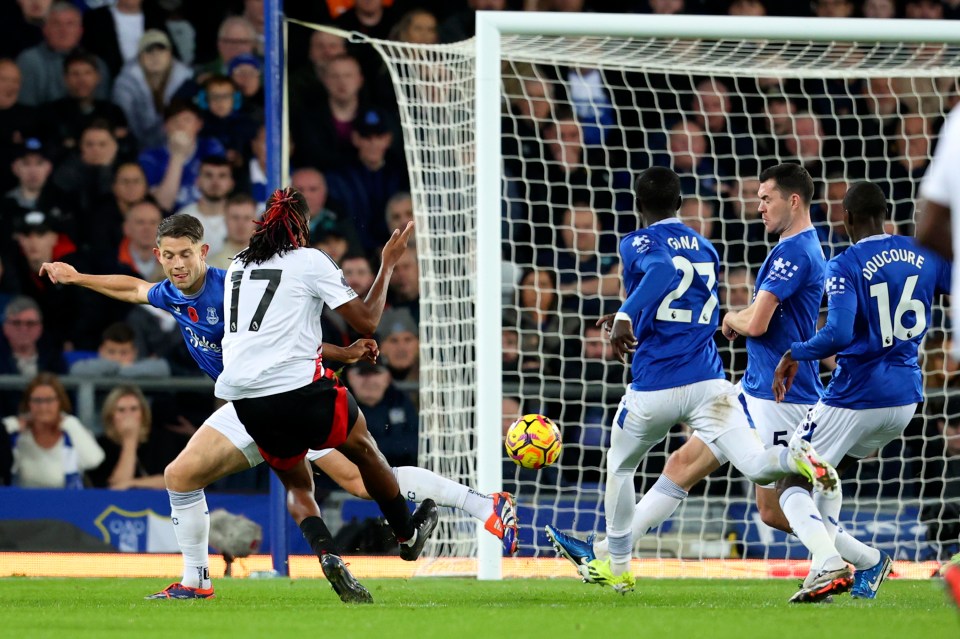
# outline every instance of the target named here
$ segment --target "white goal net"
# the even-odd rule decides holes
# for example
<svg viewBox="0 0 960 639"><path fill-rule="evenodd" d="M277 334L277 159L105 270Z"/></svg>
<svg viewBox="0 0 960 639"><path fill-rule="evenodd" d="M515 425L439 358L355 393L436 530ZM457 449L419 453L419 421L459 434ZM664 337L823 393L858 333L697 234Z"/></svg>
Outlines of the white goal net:
<svg viewBox="0 0 960 639"><path fill-rule="evenodd" d="M845 248L841 200L847 186L862 178L878 182L890 200L889 232L912 234L916 212L918 185L933 151L944 115L957 100L958 48L946 45L872 42L862 31L858 41L752 40L505 35L501 38L500 129L479 129L475 104L477 58L473 42L432 47L373 41L387 63L399 104L416 214L421 286L421 465L467 484L476 483L479 432L473 413L478 393L476 354L498 348L475 337L482 322L497 322L501 329L504 424L524 413L543 413L556 420L563 432L564 452L556 466L537 472L503 463L503 488L514 491L520 504L521 551L524 556L554 556L542 529L548 523L580 535L603 530L604 452L628 371L615 360L593 323L621 304L616 237L637 227L631 199L633 176L650 165L670 166L680 174L685 195L680 217L714 242L722 259L721 312L748 304L755 274L774 240L766 235L757 211L757 177L761 169L782 162L800 162L818 184L812 214L828 258ZM904 436L846 476L843 525L855 535L906 561L932 559L955 550L960 526L960 443L955 426L960 406L949 397L958 380L944 355L945 315L938 309L921 354L927 400ZM698 486L669 522L637 543L636 556L668 558L806 558L803 547L760 523L750 485L726 466ZM500 144L502 189L499 210L477 210L476 157L479 135ZM446 512L435 554L468 556L476 553L474 523ZM680 423L642 462L636 478L637 496L652 486L668 457L690 434ZM502 313L498 318L477 305L477 285L492 261L502 261ZM489 215L500 218L502 252L478 255L476 226ZM717 333L722 357L733 382L743 373L746 356L743 342L728 343ZM820 363L826 382L833 362Z"/></svg>

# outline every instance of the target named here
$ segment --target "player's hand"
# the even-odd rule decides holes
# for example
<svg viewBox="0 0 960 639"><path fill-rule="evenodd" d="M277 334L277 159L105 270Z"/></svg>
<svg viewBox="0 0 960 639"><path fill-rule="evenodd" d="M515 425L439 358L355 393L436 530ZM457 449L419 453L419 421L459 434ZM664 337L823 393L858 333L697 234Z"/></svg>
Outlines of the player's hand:
<svg viewBox="0 0 960 639"><path fill-rule="evenodd" d="M722 333L724 337L731 341L735 340L740 335L732 327L729 323L728 320L735 311L732 311L727 313L724 317L722 324Z"/></svg>
<svg viewBox="0 0 960 639"><path fill-rule="evenodd" d="M414 222L410 220L404 228L395 230L385 245L382 250L382 266L386 268L393 268L404 254L407 248L408 242L413 232L414 226Z"/></svg>
<svg viewBox="0 0 960 639"><path fill-rule="evenodd" d="M79 277L79 273L72 265L61 262L44 262L41 266L38 274L41 278L45 273L50 281L56 284L71 284L76 282Z"/></svg>
<svg viewBox="0 0 960 639"><path fill-rule="evenodd" d="M613 328L613 324L615 316L615 313L610 313L602 316L598 319L595 325L605 331L609 334Z"/></svg>
<svg viewBox="0 0 960 639"><path fill-rule="evenodd" d="M615 355L621 363L626 363L626 357L627 353L634 353L638 342L633 332L631 322L626 320L614 321L610 333L610 339Z"/></svg>
<svg viewBox="0 0 960 639"><path fill-rule="evenodd" d="M799 367L799 362L793 359L791 351L787 350L776 367L773 378L772 389L776 402L779 403L783 401L787 393L790 389Z"/></svg>
<svg viewBox="0 0 960 639"><path fill-rule="evenodd" d="M378 343L372 339L358 339L349 346L343 349L344 355L341 361L345 364L352 364L362 360L375 364L379 353Z"/></svg>

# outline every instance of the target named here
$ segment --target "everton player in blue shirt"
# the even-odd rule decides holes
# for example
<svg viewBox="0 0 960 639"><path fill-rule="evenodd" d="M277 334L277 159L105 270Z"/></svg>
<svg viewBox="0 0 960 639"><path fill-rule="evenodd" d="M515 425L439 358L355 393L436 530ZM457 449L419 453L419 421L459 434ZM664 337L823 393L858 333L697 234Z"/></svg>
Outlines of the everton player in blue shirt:
<svg viewBox="0 0 960 639"><path fill-rule="evenodd" d="M641 459L678 421L688 424L708 449L728 460L752 481L766 483L798 471L827 489L837 482L833 468L823 463L809 446L797 445L787 449L765 449L756 434L750 429L732 384L726 380L714 340L719 315L717 294L718 256L710 242L675 218L681 202L679 177L669 169L657 167L644 171L636 180L636 205L646 227L625 236L619 247L627 298L614 318L610 338L618 357L635 352L632 364L633 380L616 414L607 461L605 502L608 560L596 560L591 547L548 526L546 530L560 553L574 562L586 580L611 586L622 592L632 589L634 581L629 569L633 543L632 524L635 506L634 476ZM673 509L685 491L665 473L650 493L662 494Z"/></svg>
<svg viewBox="0 0 960 639"><path fill-rule="evenodd" d="M886 235L883 230L888 204L879 186L863 181L851 186L844 197L845 224L853 245L828 263L825 288L828 299L828 322L812 339L793 343L776 368L771 388L777 402L787 398L801 364L837 354L837 368L823 395L792 437L811 441L827 460L842 471L901 435L922 399L922 382L918 359L918 348L930 322L932 306L937 296L950 290L950 265L908 237ZM795 533L814 555L811 572L794 601L816 601L820 593L810 585L818 573L825 575L846 569L834 544L842 499L839 495L813 503L807 484L790 477L781 484L781 503ZM890 561L880 561L879 553L870 559L878 560L871 579L864 580L861 595L870 598L890 570Z"/></svg>
<svg viewBox="0 0 960 639"><path fill-rule="evenodd" d="M40 270L57 283L79 285L128 303L149 304L170 312L177 320L190 353L203 371L215 380L223 369L221 342L224 332L223 300L225 271L205 265L207 247L202 240L203 228L198 219L181 213L161 221L155 253L168 279L156 284L123 275L92 275L79 273L66 263L45 263ZM209 598L214 595L209 575L208 543L209 525L204 487L221 478L260 464L264 459L237 416L233 404L227 403L212 414L173 462L164 470L178 542L185 558L183 579L154 596L164 598ZM417 502L433 496L439 504L463 509L484 523L487 530L502 540L507 553L517 552L517 528L512 496L507 493L484 495L429 471L414 467L399 467L394 470L404 496ZM369 498L356 467L336 450L310 451L308 458L346 490L362 498ZM346 349L324 343L322 353L326 358L347 363L378 356L374 340L360 340ZM393 262L385 256L378 279L389 280ZM412 225L390 241L398 247L405 247Z"/></svg>

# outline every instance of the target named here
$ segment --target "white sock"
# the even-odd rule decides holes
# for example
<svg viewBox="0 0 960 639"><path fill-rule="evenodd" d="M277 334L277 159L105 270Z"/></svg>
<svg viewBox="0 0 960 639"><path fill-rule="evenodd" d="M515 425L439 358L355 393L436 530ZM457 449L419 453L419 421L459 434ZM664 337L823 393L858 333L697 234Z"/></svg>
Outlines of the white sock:
<svg viewBox="0 0 960 639"><path fill-rule="evenodd" d="M687 491L662 474L651 489L644 494L640 501L636 506L632 522L632 532L635 540L643 537L651 530L657 527L669 518L688 495Z"/></svg>
<svg viewBox="0 0 960 639"><path fill-rule="evenodd" d="M493 502L492 498L433 472L419 467L404 466L393 469L403 496L410 501L420 502L428 498L432 499L440 506L452 507L463 510L484 523L492 512Z"/></svg>
<svg viewBox="0 0 960 639"><path fill-rule="evenodd" d="M183 556L184 570L181 582L184 586L207 589L211 587L208 550L210 522L209 513L204 491L201 489L185 493L168 490L171 507L171 517L178 543Z"/></svg>
<svg viewBox="0 0 960 639"><path fill-rule="evenodd" d="M612 573L617 576L629 571L632 554L632 538L628 531L626 534L612 534L608 535L605 541L609 543Z"/></svg>
<svg viewBox="0 0 960 639"><path fill-rule="evenodd" d="M835 542L839 528L839 518L842 505L842 495L837 491L830 493L825 493L820 491L816 491L813 496L814 502L822 517L823 523L831 541L835 544Z"/></svg>
<svg viewBox="0 0 960 639"><path fill-rule="evenodd" d="M783 492L780 498L781 507L791 526L794 533L800 540L812 553L812 570L832 570L840 568L844 565L843 561L832 542L823 524L821 516L815 505L811 496L805 489L796 486L792 486Z"/></svg>
<svg viewBox="0 0 960 639"><path fill-rule="evenodd" d="M881 555L879 550L863 543L845 531L840 527L835 543L837 550L846 561L854 565L857 570L863 570L871 568L880 562Z"/></svg>

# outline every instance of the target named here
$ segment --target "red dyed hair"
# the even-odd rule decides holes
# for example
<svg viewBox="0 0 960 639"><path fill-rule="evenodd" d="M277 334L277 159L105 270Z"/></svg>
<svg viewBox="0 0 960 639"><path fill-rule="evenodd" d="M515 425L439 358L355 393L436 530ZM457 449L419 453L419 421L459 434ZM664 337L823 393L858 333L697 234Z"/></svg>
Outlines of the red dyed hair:
<svg viewBox="0 0 960 639"><path fill-rule="evenodd" d="M259 264L273 257L306 245L309 237L308 209L304 196L297 190L291 187L275 190L268 200L266 210L261 220L256 221L257 229L251 238L249 246L236 256L246 265L252 262Z"/></svg>

